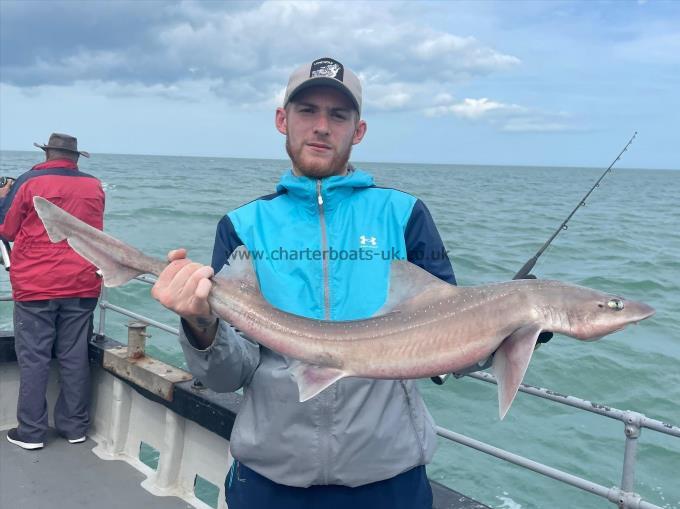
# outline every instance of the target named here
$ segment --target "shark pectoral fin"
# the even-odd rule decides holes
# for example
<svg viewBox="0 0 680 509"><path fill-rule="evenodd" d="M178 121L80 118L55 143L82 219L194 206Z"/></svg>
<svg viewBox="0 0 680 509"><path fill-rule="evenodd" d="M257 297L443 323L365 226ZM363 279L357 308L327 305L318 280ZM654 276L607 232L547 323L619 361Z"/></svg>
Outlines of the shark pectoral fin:
<svg viewBox="0 0 680 509"><path fill-rule="evenodd" d="M348 376L344 371L334 368L313 365L298 361L292 361L288 367L295 379L299 390L299 401L302 402L309 400L340 379Z"/></svg>
<svg viewBox="0 0 680 509"><path fill-rule="evenodd" d="M529 364L541 328L537 325L533 324L521 327L508 336L494 354L492 369L498 384L499 410L499 416L502 421L514 399Z"/></svg>
<svg viewBox="0 0 680 509"><path fill-rule="evenodd" d="M391 263L387 298L384 304L373 316L377 316L399 311L407 311L409 307L417 305L417 301L421 301L420 296L424 296L428 300L436 300L451 297L461 291L458 287L443 281L416 265L406 260L396 260Z"/></svg>

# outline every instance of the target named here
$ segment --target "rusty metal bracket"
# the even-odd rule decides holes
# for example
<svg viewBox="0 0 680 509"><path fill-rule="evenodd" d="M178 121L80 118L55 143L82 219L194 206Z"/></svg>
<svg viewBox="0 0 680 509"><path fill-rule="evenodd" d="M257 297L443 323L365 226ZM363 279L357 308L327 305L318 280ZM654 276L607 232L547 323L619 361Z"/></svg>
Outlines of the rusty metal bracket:
<svg viewBox="0 0 680 509"><path fill-rule="evenodd" d="M167 401L173 401L174 384L191 380L192 374L149 357L128 358L128 347L122 346L106 350L103 357L103 367L114 374L131 382L159 396Z"/></svg>
<svg viewBox="0 0 680 509"><path fill-rule="evenodd" d="M103 368L131 382L168 401L172 401L175 383L192 380L191 374L161 361L145 356L145 339L150 336L146 331L147 324L142 322L130 322L128 326L128 346L121 346L105 350L103 358Z"/></svg>

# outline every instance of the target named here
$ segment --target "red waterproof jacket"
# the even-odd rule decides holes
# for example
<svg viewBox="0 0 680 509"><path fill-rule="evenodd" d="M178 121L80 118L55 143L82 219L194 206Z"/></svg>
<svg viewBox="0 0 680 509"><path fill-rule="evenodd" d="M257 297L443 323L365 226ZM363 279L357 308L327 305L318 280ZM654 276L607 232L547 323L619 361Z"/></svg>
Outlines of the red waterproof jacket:
<svg viewBox="0 0 680 509"><path fill-rule="evenodd" d="M101 289L101 280L96 274L96 268L70 248L65 240L54 245L49 239L44 227L33 206L33 196L42 196L95 228L103 229L103 220L105 197L100 181L95 177L79 171L76 164L68 160L52 160L35 166L17 179L8 195L0 201L0 237L14 242L11 257L10 277L14 301L25 301L80 297L98 297Z"/></svg>

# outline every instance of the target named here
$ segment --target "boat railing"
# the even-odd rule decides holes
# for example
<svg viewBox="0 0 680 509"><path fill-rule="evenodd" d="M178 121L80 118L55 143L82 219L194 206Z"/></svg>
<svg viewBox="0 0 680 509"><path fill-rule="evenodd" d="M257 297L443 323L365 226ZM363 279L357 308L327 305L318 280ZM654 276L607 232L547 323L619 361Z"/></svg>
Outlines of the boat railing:
<svg viewBox="0 0 680 509"><path fill-rule="evenodd" d="M675 437L680 439L680 427L650 418L639 412L622 410L569 395L560 394L551 390L522 383L518 391L537 397L613 419L622 422L625 439L621 480L618 485L608 487L533 460L440 426L436 427L437 434L443 438L471 448L603 498L615 504L622 509L664 509L644 500L635 491L635 472L638 442L643 428ZM99 304L98 333L100 337L105 337L107 309L175 335L179 335L179 330L125 308L109 302L107 288L103 288ZM476 380L496 384L495 376L485 372L477 372L464 375ZM150 285L155 282L155 278L147 275L135 278ZM0 301L12 299L0 296Z"/></svg>

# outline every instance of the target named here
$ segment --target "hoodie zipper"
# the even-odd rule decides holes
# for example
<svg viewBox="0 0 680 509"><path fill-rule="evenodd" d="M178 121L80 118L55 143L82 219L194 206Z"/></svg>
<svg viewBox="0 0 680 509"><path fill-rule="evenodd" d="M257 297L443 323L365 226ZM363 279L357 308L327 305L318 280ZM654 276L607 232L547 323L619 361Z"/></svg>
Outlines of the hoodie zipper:
<svg viewBox="0 0 680 509"><path fill-rule="evenodd" d="M326 391L326 393L317 396L322 409L321 418L325 422L321 427L321 431L325 428L327 432L320 435L320 449L324 458L321 463L321 467L323 484L328 484L331 461L331 452L330 437L333 420L333 414L332 405L336 395L336 386L331 389ZM328 246L323 196L322 195L322 182L319 178L317 181L317 200L321 233L322 253L324 319L330 320L330 296L329 273Z"/></svg>
<svg viewBox="0 0 680 509"><path fill-rule="evenodd" d="M322 194L322 182L319 178L317 181L317 199L321 232L322 248L323 289L324 320L330 320L330 294L329 273L328 248L326 224L325 219L324 204Z"/></svg>

